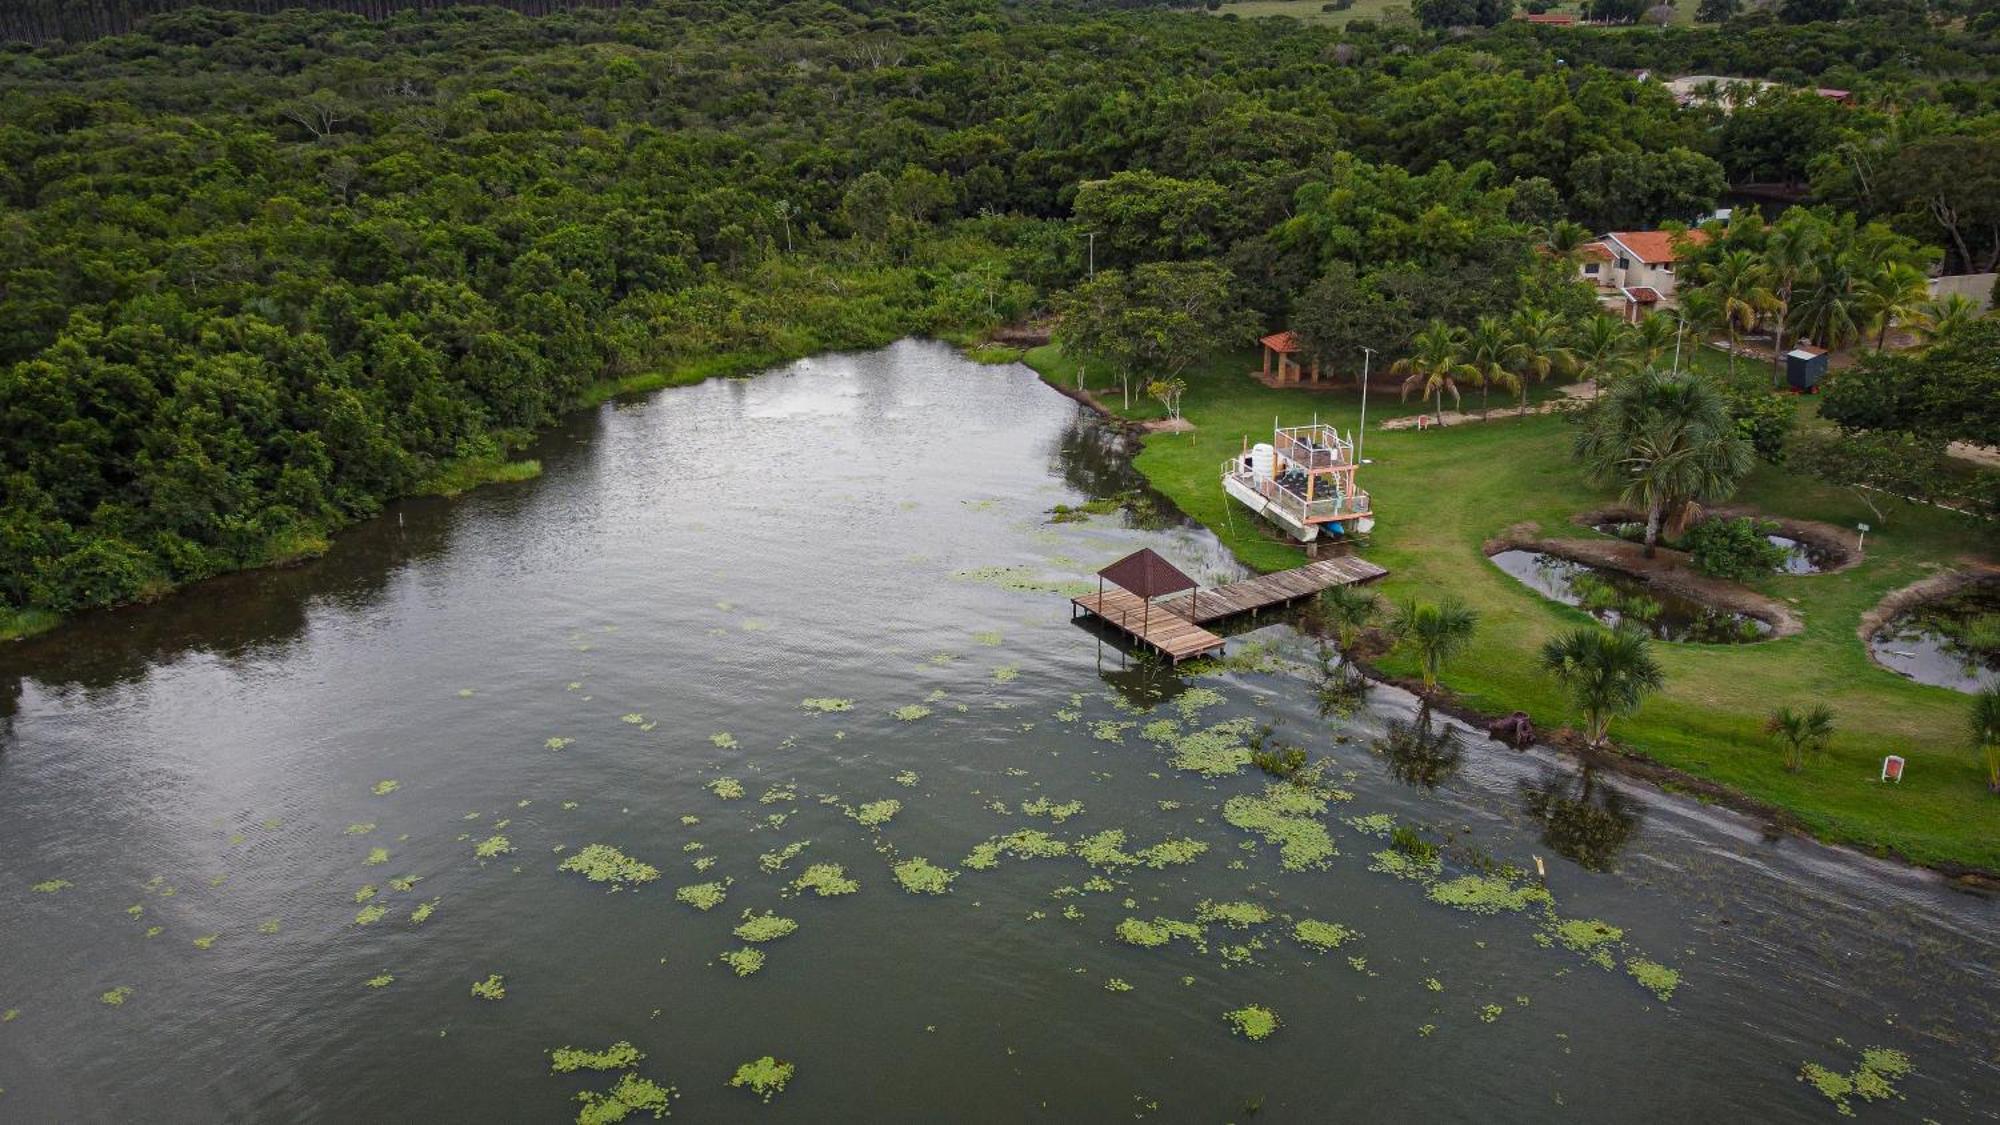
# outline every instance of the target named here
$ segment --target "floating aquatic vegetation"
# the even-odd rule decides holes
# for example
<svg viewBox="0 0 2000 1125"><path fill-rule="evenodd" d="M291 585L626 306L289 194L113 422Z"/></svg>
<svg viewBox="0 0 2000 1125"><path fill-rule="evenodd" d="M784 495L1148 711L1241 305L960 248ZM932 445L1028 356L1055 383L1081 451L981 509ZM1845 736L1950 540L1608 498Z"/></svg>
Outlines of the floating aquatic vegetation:
<svg viewBox="0 0 2000 1125"><path fill-rule="evenodd" d="M478 843L474 849L476 857L482 859L494 858L501 855L512 853L516 850L506 836L496 834Z"/></svg>
<svg viewBox="0 0 2000 1125"><path fill-rule="evenodd" d="M718 732L710 736L710 741L718 748L727 750L737 748L739 744L735 737L729 732Z"/></svg>
<svg viewBox="0 0 2000 1125"><path fill-rule="evenodd" d="M740 1065L728 1084L735 1088L748 1088L768 1103L774 1095L782 1091L795 1072L795 1064L788 1062L781 1062L768 1055Z"/></svg>
<svg viewBox="0 0 2000 1125"><path fill-rule="evenodd" d="M798 856L811 844L812 840L803 840L794 842L774 851L761 854L759 858L760 869L767 873L775 874L783 869L790 861Z"/></svg>
<svg viewBox="0 0 2000 1125"><path fill-rule="evenodd" d="M677 901L693 906L699 910L706 911L722 903L727 895L727 884L723 882L709 882L679 887L674 894Z"/></svg>
<svg viewBox="0 0 2000 1125"><path fill-rule="evenodd" d="M1093 875L1083 882L1082 889L1088 892L1110 892L1116 888L1116 883L1102 876ZM1127 909L1133 908L1128 904Z"/></svg>
<svg viewBox="0 0 2000 1125"><path fill-rule="evenodd" d="M578 1125L613 1125L624 1120L633 1113L650 1111L656 1119L666 1115L672 1098L678 1095L674 1087L661 1085L634 1073L627 1073L606 1093L587 1091L577 1094L577 1100L584 1104L577 1117Z"/></svg>
<svg viewBox="0 0 2000 1125"><path fill-rule="evenodd" d="M490 1001L498 1001L505 998L504 976L497 974L491 974L484 980L473 983L470 990L472 996Z"/></svg>
<svg viewBox="0 0 2000 1125"><path fill-rule="evenodd" d="M409 916L410 923L420 925L427 921L434 913L441 899L433 899L418 905Z"/></svg>
<svg viewBox="0 0 2000 1125"><path fill-rule="evenodd" d="M1246 929L1251 926L1269 922L1273 917L1272 911L1260 904L1248 902L1229 902L1219 903L1203 899L1197 905L1197 920L1204 924L1221 923L1233 929Z"/></svg>
<svg viewBox="0 0 2000 1125"><path fill-rule="evenodd" d="M377 782L373 787L372 792L378 796L388 795L400 788L400 782L393 779L386 779ZM266 828L275 828L274 823L266 822Z"/></svg>
<svg viewBox="0 0 2000 1125"><path fill-rule="evenodd" d="M691 865L696 872L704 872L714 865L716 861L715 857L711 856L703 856L692 861Z"/></svg>
<svg viewBox="0 0 2000 1125"><path fill-rule="evenodd" d="M1105 991L1116 992L1128 992L1133 990L1133 986L1121 978L1114 977L1107 980L1104 985Z"/></svg>
<svg viewBox="0 0 2000 1125"><path fill-rule="evenodd" d="M129 915L135 918L142 916L144 912L143 905L135 903L128 907L126 911Z"/></svg>
<svg viewBox="0 0 2000 1125"><path fill-rule="evenodd" d="M1226 799L1223 808L1223 819L1234 827L1257 834L1267 843L1279 847L1282 868L1294 871L1325 868L1338 853L1326 828L1316 817L1325 811L1326 801L1315 790L1284 782L1268 784L1262 796L1239 795Z"/></svg>
<svg viewBox="0 0 2000 1125"><path fill-rule="evenodd" d="M1180 920L1156 917L1150 921L1128 916L1115 927L1114 934L1121 942L1143 948L1157 948L1167 944L1173 939L1178 938L1188 941L1203 953L1207 950L1204 931L1200 925Z"/></svg>
<svg viewBox="0 0 2000 1125"><path fill-rule="evenodd" d="M1663 1002L1670 1000L1679 983L1680 975L1676 970L1648 959L1635 957L1627 960L1625 964L1628 973L1642 986L1651 991Z"/></svg>
<svg viewBox="0 0 2000 1125"><path fill-rule="evenodd" d="M1520 884L1501 876L1469 874L1430 887L1426 893L1431 900L1458 909L1481 914L1495 914L1508 911L1520 911L1533 904L1546 904L1552 901L1548 892L1539 886Z"/></svg>
<svg viewBox="0 0 2000 1125"><path fill-rule="evenodd" d="M375 866L385 864L390 858L391 854L388 848L381 847L373 847L364 861L364 866Z"/></svg>
<svg viewBox="0 0 2000 1125"><path fill-rule="evenodd" d="M621 716L621 721L631 725L638 725L642 724L646 721L644 715L640 713L628 713Z"/></svg>
<svg viewBox="0 0 2000 1125"><path fill-rule="evenodd" d="M1441 873L1442 867L1441 861L1434 855L1416 856L1402 850L1393 848L1373 853L1369 870L1389 874L1401 879L1419 881L1435 877Z"/></svg>
<svg viewBox="0 0 2000 1125"><path fill-rule="evenodd" d="M1203 777L1216 778L1235 774L1252 761L1253 751L1242 739L1254 730L1254 723L1247 718L1223 722L1182 736L1171 744L1171 764L1177 769L1200 773Z"/></svg>
<svg viewBox="0 0 2000 1125"><path fill-rule="evenodd" d="M1209 850L1209 845L1205 842L1186 837L1178 837L1165 840L1140 850L1135 857L1148 868L1158 869L1191 863Z"/></svg>
<svg viewBox="0 0 2000 1125"><path fill-rule="evenodd" d="M545 740L545 748L551 751L561 751L574 743L574 738L559 736L554 736Z"/></svg>
<svg viewBox="0 0 2000 1125"><path fill-rule="evenodd" d="M1224 1017L1230 1024L1234 1032L1240 1034L1253 1041L1265 1039L1275 1032L1281 1025L1279 1018L1272 1010L1258 1005L1249 1005L1244 1007L1224 1013Z"/></svg>
<svg viewBox="0 0 2000 1125"><path fill-rule="evenodd" d="M614 847L603 844L590 844L564 860L559 866L559 870L583 874L591 882L609 883L620 889L628 885L648 883L659 878L658 868L627 856Z"/></svg>
<svg viewBox="0 0 2000 1125"><path fill-rule="evenodd" d="M1566 948L1586 956L1588 960L1609 971L1614 967L1609 948L1622 941L1623 931L1619 928L1597 920L1568 919L1555 922L1552 927L1553 936Z"/></svg>
<svg viewBox="0 0 2000 1125"><path fill-rule="evenodd" d="M679 823L684 826L693 826L701 823L701 817L693 815L684 815L679 818Z"/></svg>
<svg viewBox="0 0 2000 1125"><path fill-rule="evenodd" d="M833 713L850 711L853 706L853 700L842 698L808 698L801 701L801 707L808 711L819 713Z"/></svg>
<svg viewBox="0 0 2000 1125"><path fill-rule="evenodd" d="M151 926L145 932L145 937L149 939L155 937L164 932L164 927L158 926Z"/></svg>
<svg viewBox="0 0 2000 1125"><path fill-rule="evenodd" d="M413 889L416 882L420 881L422 877L411 875L406 875L389 879L388 884L392 890L399 892L407 892Z"/></svg>
<svg viewBox="0 0 2000 1125"><path fill-rule="evenodd" d="M12 1022L18 1018L20 1014L20 1010L11 1008L0 1012L0 1023Z"/></svg>
<svg viewBox="0 0 2000 1125"><path fill-rule="evenodd" d="M457 693L460 698L471 698L476 694L474 689L466 688L461 688Z"/></svg>
<svg viewBox="0 0 2000 1125"><path fill-rule="evenodd" d="M743 916L743 921L731 931L741 940L754 944L758 944L776 940L795 932L798 927L797 921L767 912L760 915L747 910Z"/></svg>
<svg viewBox="0 0 2000 1125"><path fill-rule="evenodd" d="M1092 736L1097 740L1115 743L1123 743L1123 732L1136 726L1136 722L1128 721L1098 720L1090 724Z"/></svg>
<svg viewBox="0 0 2000 1125"><path fill-rule="evenodd" d="M916 721L934 714L932 708L919 704L908 704L894 710L890 713L897 719L903 721Z"/></svg>
<svg viewBox="0 0 2000 1125"><path fill-rule="evenodd" d="M1340 924L1311 919L1300 919L1294 922L1292 930L1295 940L1320 952L1328 952L1361 935Z"/></svg>
<svg viewBox="0 0 2000 1125"><path fill-rule="evenodd" d="M1423 982L1426 989L1432 992L1441 992L1445 989L1441 981L1434 977L1428 977Z"/></svg>
<svg viewBox="0 0 2000 1125"><path fill-rule="evenodd" d="M1479 1010L1479 1017L1483 1023L1496 1022L1504 1010L1500 1005L1488 1003Z"/></svg>
<svg viewBox="0 0 2000 1125"><path fill-rule="evenodd" d="M889 822L901 809L901 801L894 799L885 799L865 803L851 810L848 815L858 823L865 827L876 827Z"/></svg>
<svg viewBox="0 0 2000 1125"><path fill-rule="evenodd" d="M1005 855L1020 859L1054 858L1068 853L1069 845L1039 830L1023 829L1005 836L994 837L976 846L960 865L975 870L987 870L996 866L1000 857Z"/></svg>
<svg viewBox="0 0 2000 1125"><path fill-rule="evenodd" d="M788 783L783 785L775 785L769 788L758 798L761 804L772 804L793 802L797 800L798 796L795 784Z"/></svg>
<svg viewBox="0 0 2000 1125"><path fill-rule="evenodd" d="M354 921L356 925L370 925L378 921L385 916L387 912L386 907L378 904L369 904L358 911Z"/></svg>
<svg viewBox="0 0 2000 1125"><path fill-rule="evenodd" d="M1140 729L1140 734L1143 739L1157 743L1170 743L1179 738L1181 733L1180 725L1175 719L1161 718L1146 722Z"/></svg>
<svg viewBox="0 0 2000 1125"><path fill-rule="evenodd" d="M1387 813L1375 813L1367 815L1343 818L1345 823L1358 832L1379 837L1388 837L1395 826L1394 815Z"/></svg>
<svg viewBox="0 0 2000 1125"><path fill-rule="evenodd" d="M761 619L756 619L746 619L742 624L742 628L746 631L767 631L770 627L769 623Z"/></svg>
<svg viewBox="0 0 2000 1125"><path fill-rule="evenodd" d="M739 950L728 951L719 955L720 960L729 965L739 977L749 976L760 970L765 965L766 955L760 950L748 946Z"/></svg>
<svg viewBox="0 0 2000 1125"><path fill-rule="evenodd" d="M375 822L359 822L348 825L344 831L346 835L355 836L365 835L375 830L377 826Z"/></svg>
<svg viewBox="0 0 2000 1125"><path fill-rule="evenodd" d="M206 950L211 949L220 934L209 934L193 939L192 943L195 947L202 950Z"/></svg>
<svg viewBox="0 0 2000 1125"><path fill-rule="evenodd" d="M1033 816L1047 816L1053 823L1060 824L1073 816L1081 814L1086 807L1079 799L1059 803L1053 802L1046 797L1040 797L1021 804L1020 808L1021 814Z"/></svg>
<svg viewBox="0 0 2000 1125"><path fill-rule="evenodd" d="M52 879L34 885L30 888L34 893L51 894L58 893L74 885L71 881L64 879Z"/></svg>
<svg viewBox="0 0 2000 1125"><path fill-rule="evenodd" d="M1019 678L1019 666L1010 664L995 667L992 672L992 679L995 683L1004 684L1013 682Z"/></svg>
<svg viewBox="0 0 2000 1125"><path fill-rule="evenodd" d="M908 787L912 787L919 783L919 776L915 771L904 770L894 775L892 779L898 784Z"/></svg>
<svg viewBox="0 0 2000 1125"><path fill-rule="evenodd" d="M629 1069L645 1059L646 1055L629 1042L620 1040L601 1051L592 1051L566 1046L550 1051L552 1073L569 1073L581 1070L603 1071Z"/></svg>
<svg viewBox="0 0 2000 1125"><path fill-rule="evenodd" d="M1072 597L1092 593L1095 588L1091 583L1078 580L1053 581L1040 578L1034 568L1022 566L1001 567L991 566L954 572L955 579L992 585L1011 591L1029 593L1064 594Z"/></svg>
<svg viewBox="0 0 2000 1125"><path fill-rule="evenodd" d="M359 903L364 903L375 897L378 893L378 887L372 883L358 889L354 894L354 902Z"/></svg>
<svg viewBox="0 0 2000 1125"><path fill-rule="evenodd" d="M1195 687L1184 692L1175 698L1174 705L1185 720L1193 721L1201 711L1224 702L1225 698L1219 691L1205 687Z"/></svg>
<svg viewBox="0 0 2000 1125"><path fill-rule="evenodd" d="M812 890L822 897L830 897L854 893L860 889L858 881L847 877L843 866L835 863L812 864L791 884L797 891Z"/></svg>
<svg viewBox="0 0 2000 1125"><path fill-rule="evenodd" d="M734 778L723 777L712 780L707 786L717 797L727 800L739 799L745 795L745 790L741 783Z"/></svg>
<svg viewBox="0 0 2000 1125"><path fill-rule="evenodd" d="M1122 850L1126 840L1126 833L1120 829L1108 829L1077 840L1071 850L1091 866L1105 869L1132 866L1140 862L1138 858Z"/></svg>
<svg viewBox="0 0 2000 1125"><path fill-rule="evenodd" d="M1870 1047L1863 1050L1861 1059L1855 1070L1842 1074L1815 1063L1804 1064L1798 1077L1812 1085L1833 1102L1842 1115L1853 1115L1848 1097L1857 1095L1867 1102L1897 1096L1893 1080L1905 1077L1916 1069L1904 1052L1890 1048Z"/></svg>
<svg viewBox="0 0 2000 1125"><path fill-rule="evenodd" d="M122 985L113 988L101 994L100 999L101 1003L110 1006L122 1006L134 991L133 987L128 985Z"/></svg>
<svg viewBox="0 0 2000 1125"><path fill-rule="evenodd" d="M940 867L921 857L916 857L894 865L892 871L899 884L908 892L918 894L943 894L949 891L951 882L956 878L956 873Z"/></svg>

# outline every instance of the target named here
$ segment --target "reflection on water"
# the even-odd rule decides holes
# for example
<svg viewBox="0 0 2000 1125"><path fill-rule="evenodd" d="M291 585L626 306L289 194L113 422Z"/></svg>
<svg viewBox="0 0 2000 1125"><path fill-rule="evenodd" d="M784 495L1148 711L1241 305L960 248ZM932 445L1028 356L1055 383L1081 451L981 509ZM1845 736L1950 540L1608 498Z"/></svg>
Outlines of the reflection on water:
<svg viewBox="0 0 2000 1125"><path fill-rule="evenodd" d="M1554 768L1544 770L1538 778L1519 784L1525 812L1541 826L1541 840L1555 851L1591 871L1609 871L1641 824L1643 810L1614 785L1600 784L1597 769L1587 764L1573 774Z"/></svg>
<svg viewBox="0 0 2000 1125"><path fill-rule="evenodd" d="M1515 549L1495 553L1490 560L1506 573L1553 600L1582 609L1610 626L1631 625L1658 640L1695 643L1746 643L1761 640L1771 632L1770 625L1754 617L1713 607L1672 592L1658 589L1633 576L1540 552Z"/></svg>
<svg viewBox="0 0 2000 1125"><path fill-rule="evenodd" d="M547 438L537 482L400 506L305 566L211 583L159 605L99 615L0 654L0 939L0 1117L30 1121L566 1121L616 1073L550 1074L551 1049L633 1043L641 1076L678 1087L675 1120L1241 1120L1254 1102L1261 1120L1653 1120L1662 1105L1723 1120L1824 1121L1830 1105L1793 1078L1806 1060L1845 1070L1868 1044L1909 1050L1920 1069L1870 1115L1990 1118L2000 1026L2000 907L1900 869L1804 843L1676 797L1636 791L1616 871L1551 856L1548 910L1465 910L1446 901L1549 849L1546 823L1521 816L1524 784L1606 816L1605 782L1546 782L1547 752L1500 749L1383 685L1322 716L1312 642L1269 617L1234 632L1226 666L1172 670L1125 657L1071 624L1064 588L1143 544L1206 580L1242 574L1214 537L1178 519L1143 528L1123 513L1052 525L1048 509L1138 487L1110 439L1021 367L980 368L938 345L911 342L606 406ZM1436 874L1404 879L1374 866L1396 830L1454 842ZM1324 766L1309 793L1243 761L1262 728ZM1549 938L1550 913L1622 929L1611 972ZM659 877L613 892L563 864L596 843L653 868ZM739 1065L769 1053L798 1067L770 1106L727 1084ZM744 911L795 921L745 976ZM1233 1037L1223 1012L1270 1006L1283 1026L1265 1042ZM1626 962L1643 955L1681 974L1670 1001L1634 981ZM826 898L796 880L836 863L857 888ZM902 888L916 859L948 880L935 896ZM1342 945L1303 942L1298 921L1346 927ZM469 992L499 973L504 1000Z"/></svg>
<svg viewBox="0 0 2000 1125"><path fill-rule="evenodd" d="M1877 662L1913 680L1972 694L2000 682L2000 583L1981 582L1950 596L1929 601L1897 616L1868 640Z"/></svg>

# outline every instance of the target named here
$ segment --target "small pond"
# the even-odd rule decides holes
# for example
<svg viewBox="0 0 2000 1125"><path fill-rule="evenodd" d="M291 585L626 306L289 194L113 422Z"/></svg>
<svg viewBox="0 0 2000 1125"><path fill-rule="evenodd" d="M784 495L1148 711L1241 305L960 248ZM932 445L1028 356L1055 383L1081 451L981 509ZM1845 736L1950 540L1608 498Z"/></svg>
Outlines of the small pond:
<svg viewBox="0 0 2000 1125"><path fill-rule="evenodd" d="M1800 538L1778 534L1766 534L1765 539L1786 553L1774 569L1776 573L1788 575L1807 575L1823 573L1836 567L1842 561L1837 552ZM1591 525L1601 533L1632 542L1644 542L1644 523L1637 521L1604 520Z"/></svg>
<svg viewBox="0 0 2000 1125"><path fill-rule="evenodd" d="M1984 583L1918 606L1897 616L1870 638L1870 649L1877 662L1915 681L1970 693L2000 682L2000 584Z"/></svg>
<svg viewBox="0 0 2000 1125"><path fill-rule="evenodd" d="M1635 577L1541 552L1517 549L1494 554L1491 560L1505 572L1544 595L1567 605L1580 607L1608 625L1631 623L1658 640L1700 643L1746 643L1765 639L1772 626L1751 616L1709 606L1684 596L1652 588Z"/></svg>

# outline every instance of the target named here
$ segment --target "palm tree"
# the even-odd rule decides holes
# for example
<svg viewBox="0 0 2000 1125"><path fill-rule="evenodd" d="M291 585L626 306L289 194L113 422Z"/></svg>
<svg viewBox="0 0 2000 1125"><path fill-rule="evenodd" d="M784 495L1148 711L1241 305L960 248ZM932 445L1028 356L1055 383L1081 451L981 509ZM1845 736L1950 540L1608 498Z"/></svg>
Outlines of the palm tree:
<svg viewBox="0 0 2000 1125"><path fill-rule="evenodd" d="M2000 795L2000 687L1989 685L1974 696L1968 719L1968 728L1973 741L1983 754L1989 778L1989 790Z"/></svg>
<svg viewBox="0 0 2000 1125"><path fill-rule="evenodd" d="M1544 643L1540 658L1541 667L1565 686L1582 715L1590 749L1604 744L1612 718L1635 711L1647 695L1663 686L1664 672L1651 651L1651 643L1643 634L1631 629L1608 630L1595 626L1579 626Z"/></svg>
<svg viewBox="0 0 2000 1125"><path fill-rule="evenodd" d="M1727 337L1729 371L1733 381L1736 368L1738 337L1744 332L1751 330L1762 316L1775 305L1776 298L1768 286L1769 275L1763 263L1747 250L1728 250L1710 267L1707 284L1702 288L1716 298L1722 327Z"/></svg>
<svg viewBox="0 0 2000 1125"><path fill-rule="evenodd" d="M1914 326L1928 346L1946 340L1980 318L1981 312L1978 303L1962 294L1952 293L1923 302L1914 315Z"/></svg>
<svg viewBox="0 0 2000 1125"><path fill-rule="evenodd" d="M1578 435L1573 453L1598 479L1622 484L1622 501L1646 509L1645 556L1655 555L1663 514L1687 502L1725 500L1754 463L1753 448L1738 430L1718 389L1692 373L1666 374L1650 369L1616 387Z"/></svg>
<svg viewBox="0 0 2000 1125"><path fill-rule="evenodd" d="M1317 600L1318 613L1335 631L1337 648L1344 657L1351 654L1363 631L1373 623L1381 608L1380 598L1373 593L1352 585L1332 586L1321 592Z"/></svg>
<svg viewBox="0 0 2000 1125"><path fill-rule="evenodd" d="M1526 381L1531 378L1537 382L1545 381L1552 371L1570 371L1576 366L1576 355L1562 343L1566 326L1561 316L1552 310L1525 308L1516 312L1508 329L1516 346L1513 353L1514 371L1520 394L1520 412L1526 413Z"/></svg>
<svg viewBox="0 0 2000 1125"><path fill-rule="evenodd" d="M1673 318L1659 313L1648 313L1639 320L1635 327L1634 347L1643 366L1653 367L1673 346L1680 326Z"/></svg>
<svg viewBox="0 0 2000 1125"><path fill-rule="evenodd" d="M1434 693L1442 665L1465 648L1471 641L1477 622L1477 613L1457 597L1449 596L1437 603L1421 603L1412 598L1400 603L1390 623L1390 629L1398 647L1410 650L1418 661L1425 693Z"/></svg>
<svg viewBox="0 0 2000 1125"><path fill-rule="evenodd" d="M1858 268L1858 255L1851 251L1821 254L1811 269L1802 273L1793 299L1792 326L1800 338L1816 340L1830 348L1842 347L1860 337L1866 325L1861 299L1862 270Z"/></svg>
<svg viewBox="0 0 2000 1125"><path fill-rule="evenodd" d="M1693 288L1681 294L1675 313L1679 326L1681 339L1677 340L1675 370L1680 368L1682 354L1688 354L1687 365L1691 371L1693 367L1692 352L1713 336L1714 332L1722 323L1721 303L1713 294L1703 289Z"/></svg>
<svg viewBox="0 0 2000 1125"><path fill-rule="evenodd" d="M1911 319L1919 315L1929 296L1927 279L1922 270L1905 262L1881 262L1863 281L1858 295L1860 309L1865 322L1874 324L1876 329L1875 351L1882 351L1892 322Z"/></svg>
<svg viewBox="0 0 2000 1125"><path fill-rule="evenodd" d="M1519 347L1509 335L1507 324L1498 315L1481 316L1465 338L1467 365L1475 374L1476 382L1482 393L1482 420L1489 416L1488 402L1491 388L1496 385L1512 390L1522 389L1510 366Z"/></svg>
<svg viewBox="0 0 2000 1125"><path fill-rule="evenodd" d="M1630 368L1633 343L1630 326L1618 318L1600 313L1585 323L1572 346L1578 370L1593 381L1593 399L1601 391L1614 375Z"/></svg>
<svg viewBox="0 0 2000 1125"><path fill-rule="evenodd" d="M1800 772L1810 757L1823 753L1833 734L1834 722L1832 710L1825 703L1817 703L1797 711L1789 706L1781 706L1769 714L1764 725L1764 732L1780 743L1786 768L1793 773Z"/></svg>
<svg viewBox="0 0 2000 1125"><path fill-rule="evenodd" d="M1592 240L1589 229L1571 220L1563 219L1555 222L1547 233L1545 244L1550 253L1561 259L1573 261L1583 245Z"/></svg>
<svg viewBox="0 0 2000 1125"><path fill-rule="evenodd" d="M1441 320L1434 320L1413 338L1411 354L1395 361L1390 374L1404 377L1401 396L1406 400L1410 389L1421 389L1420 402L1436 398L1437 421L1442 421L1442 395L1447 392L1453 395L1455 408L1461 400L1457 380L1472 377L1472 370L1463 360L1461 333Z"/></svg>
<svg viewBox="0 0 2000 1125"><path fill-rule="evenodd" d="M1823 232L1818 222L1808 217L1778 223L1769 230L1761 262L1767 274L1775 317L1772 367L1774 384L1782 382L1785 335L1795 287L1799 278L1823 250Z"/></svg>

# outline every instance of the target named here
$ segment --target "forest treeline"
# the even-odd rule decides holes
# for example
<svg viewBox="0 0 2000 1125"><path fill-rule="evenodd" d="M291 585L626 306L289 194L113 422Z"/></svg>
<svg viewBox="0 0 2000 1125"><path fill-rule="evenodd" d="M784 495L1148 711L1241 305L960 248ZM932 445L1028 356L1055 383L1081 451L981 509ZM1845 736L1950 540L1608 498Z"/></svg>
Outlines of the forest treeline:
<svg viewBox="0 0 2000 1125"><path fill-rule="evenodd" d="M0 40L39 43L62 41L74 43L128 32L145 18L197 7L268 15L291 9L319 10L346 13L380 21L403 12L425 12L472 3L503 8L529 15L545 15L577 8L613 8L635 0L12 0L0 6Z"/></svg>
<svg viewBox="0 0 2000 1125"><path fill-rule="evenodd" d="M1512 25L1466 38L1361 24L1338 31L1181 13L945 2L879 9L765 0L686 1L532 16L495 7L444 7L376 20L330 11L176 10L93 42L0 49L0 614L120 603L221 571L312 552L335 529L455 466L490 461L552 418L621 384L923 334L965 334L1037 311L1084 275L1089 229L1101 269L1173 260L1212 263L1248 323L1283 323L1300 293L1332 276L1398 308L1393 324L1472 318L1559 283L1535 249L1559 222L1621 228L1695 217L1737 179L1792 180L1968 263L2000 251L1997 90L1977 36L1880 20L1745 29L1781 57L1857 90L1860 106L1774 93L1734 112L1677 106L1662 86L1590 60L1576 40Z"/></svg>

